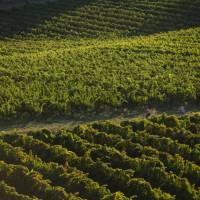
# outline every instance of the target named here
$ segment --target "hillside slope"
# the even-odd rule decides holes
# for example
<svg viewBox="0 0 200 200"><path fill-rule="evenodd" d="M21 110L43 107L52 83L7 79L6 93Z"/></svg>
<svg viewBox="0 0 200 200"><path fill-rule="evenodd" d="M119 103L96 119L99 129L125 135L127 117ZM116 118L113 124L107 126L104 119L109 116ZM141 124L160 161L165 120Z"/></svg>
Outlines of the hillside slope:
<svg viewBox="0 0 200 200"><path fill-rule="evenodd" d="M0 11L0 130L6 130L0 132L0 198L6 200L142 200L200 200L200 113L191 113L200 109L200 0L59 0L43 5L37 5L27 4L28 0L21 0L28 5L13 9ZM179 116L164 114L165 110L169 113L180 114Z"/></svg>
<svg viewBox="0 0 200 200"><path fill-rule="evenodd" d="M69 115L73 112L101 110L108 106L116 107L126 105L150 104L161 103L180 104L186 101L194 103L199 102L200 98L200 28L181 30L179 31L126 39L92 40L82 40L74 42L69 40L62 39L58 40L39 40L32 42L32 40L16 41L17 40L1 41L0 56L1 87L0 92L0 116L3 118L23 117L22 114L39 115L51 116L60 115Z"/></svg>
<svg viewBox="0 0 200 200"><path fill-rule="evenodd" d="M199 147L200 135L200 113L179 117L165 115L155 116L148 119L134 118L128 121L123 121L119 126L108 122L101 122L76 127L72 130L61 129L54 131L45 129L34 132L8 134L0 131L0 194L4 194L5 199L9 199L10 191L12 188L13 196L18 196L19 200L25 199L29 200L33 199L54 200L81 200L85 199L92 200L199 200L200 190L200 151Z"/></svg>
<svg viewBox="0 0 200 200"><path fill-rule="evenodd" d="M21 37L19 36L27 37L27 32L29 37L49 37L53 38L66 37L73 39L79 37L93 38L96 37L109 37L118 36L123 37L139 35L143 35L180 29L198 26L200 25L200 0L159 0L161 1L153 0L94 0L58 0L58 1L44 5L28 5L22 8L9 11L0 11L0 36L3 37Z"/></svg>
<svg viewBox="0 0 200 200"><path fill-rule="evenodd" d="M163 103L168 104L199 103L200 93L200 1L178 0L148 0L144 1L130 0L117 1L113 0L81 0L61 0L45 5L30 5L9 11L0 11L0 119L8 119L44 116L48 117L65 115L70 116L74 113L97 112L111 108Z"/></svg>

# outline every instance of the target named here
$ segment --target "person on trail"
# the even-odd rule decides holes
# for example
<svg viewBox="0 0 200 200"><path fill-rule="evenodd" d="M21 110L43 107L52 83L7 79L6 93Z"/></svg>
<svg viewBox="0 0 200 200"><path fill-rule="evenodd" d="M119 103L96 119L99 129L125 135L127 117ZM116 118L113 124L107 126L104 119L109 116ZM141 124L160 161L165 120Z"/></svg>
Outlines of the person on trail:
<svg viewBox="0 0 200 200"><path fill-rule="evenodd" d="M148 105L147 108L145 110L145 117L147 118L156 113L156 112L155 108L150 108Z"/></svg>
<svg viewBox="0 0 200 200"><path fill-rule="evenodd" d="M186 112L185 106L181 105L183 106L180 106L178 110L181 114L185 114Z"/></svg>
<svg viewBox="0 0 200 200"><path fill-rule="evenodd" d="M145 117L148 118L151 114L151 109L147 107L145 111Z"/></svg>

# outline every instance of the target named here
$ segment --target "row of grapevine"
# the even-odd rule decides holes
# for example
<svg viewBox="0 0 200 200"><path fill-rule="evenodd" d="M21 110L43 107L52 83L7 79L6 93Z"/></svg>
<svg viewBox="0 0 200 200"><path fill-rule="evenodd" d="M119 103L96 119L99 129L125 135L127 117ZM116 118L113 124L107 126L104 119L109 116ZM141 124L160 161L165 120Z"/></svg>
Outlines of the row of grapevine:
<svg viewBox="0 0 200 200"><path fill-rule="evenodd" d="M70 152L56 145L51 147L44 143L40 141L27 136L8 135L4 135L4 140L16 146L21 146L27 151L31 150L33 154L37 155L47 162L53 161L65 165L67 162L70 166L74 166L83 171L90 174L88 175L102 184L108 184L109 188L112 190L118 191L119 189L127 195L130 196L134 195L138 195L140 199L145 199L149 196L153 199L171 199L172 197L167 194L161 192L157 189L153 190L152 189L149 183L142 179L134 178L134 171L124 170L118 169L114 169L110 167L105 163L97 162L93 161L87 152L83 157L75 157L75 155L70 156ZM136 186L138 183L138 190L132 190L131 184L133 181ZM146 188L148 188L147 192L143 194L140 192ZM139 187L141 180L144 187L140 186ZM53 148L56 154L51 152ZM115 176L112 175L115 174Z"/></svg>
<svg viewBox="0 0 200 200"><path fill-rule="evenodd" d="M101 123L97 124L93 124L93 127L98 129L99 130L106 131L112 133L119 134L125 139L129 139L133 142L135 142L139 143L143 145L148 145L153 147L161 151L170 153L171 155L179 154L184 158L187 160L193 161L197 163L198 164L200 164L200 152L198 148L198 146L192 148L188 145L179 143L177 141L167 137L160 137L157 135L152 135L145 131L136 132L130 131L126 134L127 127L124 128L120 126L116 126L112 124L108 123L104 123L100 124Z"/></svg>
<svg viewBox="0 0 200 200"><path fill-rule="evenodd" d="M133 143L128 140L124 140L114 135L109 135L105 133L95 131L90 129L83 131L83 127L76 127L75 132L79 135L77 135L72 132L66 131L68 132L63 131L56 133L52 133L48 130L44 130L33 133L28 133L35 138L54 145L58 145L59 144L68 149L75 152L78 156L83 156L89 148L99 148L99 145L95 145L94 143L107 146L114 147L120 151L125 151L128 156L135 157L140 157L144 155L152 157L156 157L163 162L168 171L173 171L176 175L186 177L193 183L198 186L200 185L200 173L199 175L200 168L199 166L185 160L179 155L173 156L168 153L164 152L157 151L151 147L140 146L142 145ZM122 161L118 163L123 163Z"/></svg>
<svg viewBox="0 0 200 200"><path fill-rule="evenodd" d="M17 193L15 188L8 185L3 181L0 181L0 190L1 198L4 200L39 200L38 198L34 197L32 198L28 196Z"/></svg>
<svg viewBox="0 0 200 200"><path fill-rule="evenodd" d="M25 119L36 116L56 116L65 115L79 117L80 114L87 114L92 112L93 116L97 112L112 112L114 106L123 111L122 106L161 102L162 103L180 103L198 101L199 91L199 73L197 68L199 61L199 28L195 28L169 33L164 33L146 37L137 37L133 39L99 40L82 40L74 42L66 39L50 40L29 39L24 41L15 39L2 41L0 49L1 80L0 91L0 96L5 97L0 99L0 113L1 119L7 119L20 118ZM187 140L192 145L200 140L193 136Z"/></svg>
<svg viewBox="0 0 200 200"><path fill-rule="evenodd" d="M114 168L121 168L125 170L129 169L133 169L135 175L139 177L143 177L150 182L152 186L158 187L162 184L161 189L165 189L171 193L175 193L177 196L181 194L184 196L181 198L188 198L192 195L190 193L187 195L188 190L193 190L192 187L188 188L189 184L188 180L181 179L174 174L170 174L166 172L164 166L158 159L147 156L142 159L140 158L129 158L126 154L122 154L113 148L104 147L100 145L90 145L90 150L86 152L89 153L91 158L94 160L100 159L102 161L106 163L110 163ZM86 150L89 146L88 141L81 140L78 136L74 135L70 132L57 134L46 131L46 135L44 129L43 131L33 134L34 138L40 139L51 144L60 144L72 151L71 146L74 152L79 152L79 150L82 152ZM197 174L198 176L198 166L192 171L193 178ZM90 139L94 134L92 132ZM193 192L195 196L195 191L193 191ZM160 176L156 175L160 174ZM194 170L197 169L197 171Z"/></svg>
<svg viewBox="0 0 200 200"><path fill-rule="evenodd" d="M0 181L6 182L2 187L13 187L15 191L15 195L23 195L32 198L38 198L47 199L53 190L62 199L64 194L67 199L111 200L112 199L163 200L198 200L200 196L200 167L198 162L188 160L186 156L182 154L183 144L175 142L172 137L168 139L167 135L156 135L147 131L147 124L163 126L161 122L154 117L147 120L137 119L121 122L122 126L113 124L109 122L96 122L91 124L78 126L69 131L64 129L52 131L47 129L43 129L38 131L31 131L25 134L17 133L13 134L7 133L0 133L0 162L2 170L0 170ZM199 122L197 116L192 118L187 123L183 123L183 119L188 119L188 116L184 116L177 119L178 123L163 124L168 128L172 128L175 132L181 129L187 130L191 123L198 127ZM174 149L168 149L168 145L163 146L164 139L172 141L179 145ZM25 191L23 189L28 180L33 184L39 184L39 187L33 186ZM191 145L189 148L194 151L197 147ZM189 131L188 134L195 135L199 135ZM19 173L21 174L21 179L18 179ZM157 116L159 120L161 116Z"/></svg>
<svg viewBox="0 0 200 200"><path fill-rule="evenodd" d="M103 186L101 186L96 182L93 181L80 171L76 170L76 169L66 165L64 167L53 162L47 163L43 162L39 157L36 157L31 154L27 154L20 149L12 146L4 142L0 142L0 146L1 160L4 160L5 162L25 166L39 172L46 178L50 180L53 184L58 185L64 188L68 192L72 191L74 193L80 193L80 196L83 196L83 198L92 199L107 199L108 197L113 195L110 191Z"/></svg>
<svg viewBox="0 0 200 200"><path fill-rule="evenodd" d="M121 126L131 126L134 132L135 131L141 131L145 130L146 131L150 134L159 135L159 136L168 137L172 139L177 140L181 143L187 144L194 147L195 145L200 143L200 135L198 134L192 133L191 131L195 132L196 131L191 128L195 125L192 126L189 118L183 119L184 120L179 120L176 116L172 116L160 115L162 116L151 117L153 118L148 120L146 119L137 119L130 121L126 121L122 122ZM186 129L182 127L184 127L185 125Z"/></svg>
<svg viewBox="0 0 200 200"><path fill-rule="evenodd" d="M48 182L48 181L42 179L42 176L38 173L34 171L30 171L25 167L20 165L16 165L8 164L2 161L0 161L0 170L1 168L0 175L0 180L3 181L16 188L20 193L31 196L36 196L39 198L46 200L52 200L56 199L60 200L77 199L76 197L74 198L70 195L65 192L62 188L54 187L50 186Z"/></svg>
<svg viewBox="0 0 200 200"><path fill-rule="evenodd" d="M80 1L67 1L69 2L61 1L47 5L49 6L41 5L30 5L20 9L12 11L13 12L5 11L1 12L0 17L0 32L2 36L15 36L16 35L21 36L28 32L30 37L40 36L45 37L59 37L68 36L69 38L73 36L82 37L87 37L108 36L113 34L118 35L123 35L128 36L158 32L197 25L199 24L199 3L196 1L191 2L189 1L180 4L179 0L173 1L165 1L165 0L153 2L149 1L131 1L127 0L118 2L106 0L97 0L93 2L87 1L84 2Z"/></svg>

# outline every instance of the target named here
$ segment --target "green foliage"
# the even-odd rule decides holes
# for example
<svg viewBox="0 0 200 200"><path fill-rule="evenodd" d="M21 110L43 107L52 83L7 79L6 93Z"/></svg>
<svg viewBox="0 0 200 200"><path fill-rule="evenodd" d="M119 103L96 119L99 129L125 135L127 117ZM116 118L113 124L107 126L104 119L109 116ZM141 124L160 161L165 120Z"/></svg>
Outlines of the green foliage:
<svg viewBox="0 0 200 200"><path fill-rule="evenodd" d="M33 38L41 37L56 38L66 37L70 39L79 38L110 37L122 36L126 37L138 35L145 35L157 32L161 32L179 29L194 26L198 26L200 17L199 12L199 1L184 0L184 2L177 0L143 1L137 1L125 0L121 1L107 0L97 0L93 1L85 0L70 0L66 1L62 0L47 5L31 5L23 7L20 9L9 11L1 11L0 16L0 32L1 37L12 37L16 38L29 37Z"/></svg>
<svg viewBox="0 0 200 200"><path fill-rule="evenodd" d="M63 188L57 187L53 187L49 184L47 180L43 180L41 175L38 173L33 171L29 171L26 167L15 165L8 164L2 161L0 161L0 170L1 168L0 175L0 180L4 180L7 183L16 188L18 189L16 190L23 194L33 196L33 195L37 196L42 199L47 200L47 199L52 200L56 198L57 199L62 200L66 199L70 199L70 195L69 195L65 192Z"/></svg>
<svg viewBox="0 0 200 200"><path fill-rule="evenodd" d="M0 181L0 197L4 200L39 200L38 198L34 197L32 198L28 196L17 193L15 188L8 185L3 181Z"/></svg>
<svg viewBox="0 0 200 200"><path fill-rule="evenodd" d="M69 196L73 199L78 199L85 198L90 200L111 199L166 200L199 200L200 175L199 156L199 144L190 144L190 136L199 136L187 130L194 121L190 122L187 120L196 114L178 117L174 117L177 126L172 128L170 124L163 124L163 119L171 119L171 116L154 116L154 118L144 119L140 118L128 120L117 125L107 122L96 122L92 124L79 126L70 131L64 129L53 131L45 129L38 131L32 131L26 134L10 134L4 133L0 134L0 160L2 160L2 167L0 171L0 181L4 181L12 186L16 187L17 191L25 195L33 194L39 198L50 198L51 190L56 190L57 195L65 194ZM22 186L30 180L30 184L35 184L35 176L39 180L41 185L39 188L35 187L34 194L32 187L24 191ZM142 124L142 129L138 128L133 132L131 129L136 127L137 123ZM52 189L44 190L48 193L41 194L42 188L47 187ZM174 138L184 141L185 144L177 142ZM51 188L51 185L57 185L61 188ZM180 123L186 126L180 128ZM188 123L183 123L185 119Z"/></svg>
<svg viewBox="0 0 200 200"><path fill-rule="evenodd" d="M15 10L0 11L0 121L8 120L46 117L77 116L88 113L109 112L119 109L144 105L166 104L171 105L195 104L200 102L200 50L200 6L199 1L179 0L141 1L125 0L121 1L107 0L84 1L80 0L61 0L44 5L28 5ZM44 129L23 134L14 134L0 133L0 199L7 200L84 200L200 200L200 113L195 113L178 117L164 114L147 118L136 118L124 121L119 126L109 122L98 122L88 125L81 125L71 130L61 130L53 131Z"/></svg>
<svg viewBox="0 0 200 200"><path fill-rule="evenodd" d="M126 0L117 2L113 0L77 1L66 1L62 0L48 5L34 5L10 11L1 11L0 16L0 116L0 120L26 119L40 116L44 117L61 116L71 116L94 112L111 111L115 108L127 106L136 106L146 104L171 104L198 103L200 98L199 51L199 35L200 7L198 1L185 0L183 4L180 0L142 1L136 1ZM168 33L165 31L173 31Z"/></svg>

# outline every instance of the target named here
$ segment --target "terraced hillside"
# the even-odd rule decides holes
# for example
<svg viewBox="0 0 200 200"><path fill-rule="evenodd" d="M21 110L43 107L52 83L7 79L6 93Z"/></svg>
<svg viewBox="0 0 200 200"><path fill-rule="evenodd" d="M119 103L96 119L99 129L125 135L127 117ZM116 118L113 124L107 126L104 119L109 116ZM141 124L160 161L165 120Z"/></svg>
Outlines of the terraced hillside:
<svg viewBox="0 0 200 200"><path fill-rule="evenodd" d="M116 112L123 116L138 109L146 109L148 118L135 118L127 120L123 119L120 124L106 121L80 125L70 129L41 129L36 131L16 132L12 131L0 132L0 200L144 200L200 200L200 113L192 113L178 117L164 114L152 116L150 107L169 109L180 106L182 114L193 106L199 110L200 102L200 0L65 0L57 0L51 3L41 4L32 4L35 0L22 0L20 6L16 0L12 9L11 0L7 8L0 7L0 129L10 123L20 126L30 120L41 121L57 120L61 127L61 119L74 121L77 117L82 120L88 117L96 119L103 113L112 115ZM51 123L47 127L54 127Z"/></svg>
<svg viewBox="0 0 200 200"><path fill-rule="evenodd" d="M198 103L200 99L200 27L167 33L158 34L151 36L147 36L123 39L96 40L84 40L73 42L66 39L52 40L39 40L35 41L29 40L22 41L10 40L1 41L0 56L0 119L26 118L30 116L58 116L65 115L70 116L74 113L87 112L100 112L108 107L137 106L143 104L153 104L164 103L169 104Z"/></svg>
<svg viewBox="0 0 200 200"><path fill-rule="evenodd" d="M200 114L196 113L187 115L178 118L172 115L162 115L154 116L148 119L136 118L127 121L123 121L120 126L107 122L101 122L85 125L78 126L72 130L63 130L52 131L45 129L38 131L21 134L14 133L10 134L6 133L0 133L0 193L4 200L11 199L27 200L32 199L55 200L74 199L109 200L113 199L120 200L124 199L153 200L199 200L200 196Z"/></svg>
<svg viewBox="0 0 200 200"><path fill-rule="evenodd" d="M25 119L42 117L71 116L75 114L98 113L116 108L135 107L148 104L153 105L196 104L200 102L200 23L200 1L178 0L164 0L158 1L154 0L138 1L126 0L120 1L108 0L82 1L76 0L70 1L60 0L53 3L42 5L27 5L21 8L0 12L0 120L6 120Z"/></svg>
<svg viewBox="0 0 200 200"><path fill-rule="evenodd" d="M128 36L143 35L174 30L199 26L200 22L200 0L194 0L193 1L187 0L124 0L120 1L110 0L59 0L55 2L47 5L28 5L20 9L13 10L0 13L0 35L3 37L25 37L28 32L28 37L50 37L57 38L61 37L74 39L77 37L85 38L122 36Z"/></svg>

